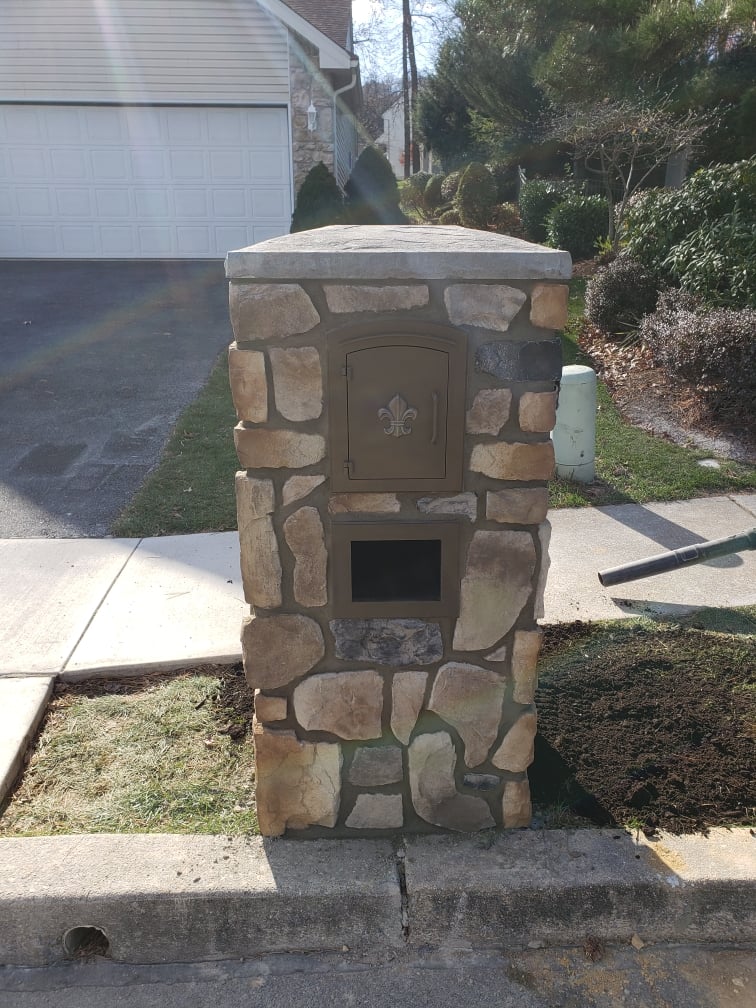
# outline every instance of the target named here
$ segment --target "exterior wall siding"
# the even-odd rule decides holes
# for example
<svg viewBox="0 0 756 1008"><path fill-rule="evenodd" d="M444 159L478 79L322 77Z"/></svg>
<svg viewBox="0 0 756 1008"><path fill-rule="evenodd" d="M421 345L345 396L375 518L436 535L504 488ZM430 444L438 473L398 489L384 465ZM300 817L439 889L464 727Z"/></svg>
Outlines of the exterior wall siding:
<svg viewBox="0 0 756 1008"><path fill-rule="evenodd" d="M118 4L84 0L3 0L0 40L0 101L153 103L160 102L259 104L286 104L289 100L287 29L252 0L242 4L224 0L173 0L169 5L147 0L119 0Z"/></svg>

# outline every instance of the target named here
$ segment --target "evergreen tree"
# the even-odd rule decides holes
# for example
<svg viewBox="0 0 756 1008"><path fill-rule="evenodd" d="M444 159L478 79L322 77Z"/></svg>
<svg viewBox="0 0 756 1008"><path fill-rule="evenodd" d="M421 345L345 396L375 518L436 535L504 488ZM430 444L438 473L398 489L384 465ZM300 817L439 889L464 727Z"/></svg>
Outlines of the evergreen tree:
<svg viewBox="0 0 756 1008"><path fill-rule="evenodd" d="M322 227L328 225L342 223L344 215L344 198L333 175L323 162L319 162L307 174L298 193L294 212L292 218L291 233Z"/></svg>
<svg viewBox="0 0 756 1008"><path fill-rule="evenodd" d="M347 203L347 213L350 224L399 224L406 223L406 219L399 207L400 196L396 178L390 164L385 156L374 147L368 146L362 151L355 164L345 188Z"/></svg>

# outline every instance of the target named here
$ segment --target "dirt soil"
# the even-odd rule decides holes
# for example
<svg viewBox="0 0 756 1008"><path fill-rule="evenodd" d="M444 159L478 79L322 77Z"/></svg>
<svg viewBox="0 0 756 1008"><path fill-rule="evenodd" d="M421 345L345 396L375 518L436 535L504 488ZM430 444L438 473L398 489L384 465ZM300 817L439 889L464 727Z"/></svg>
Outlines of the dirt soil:
<svg viewBox="0 0 756 1008"><path fill-rule="evenodd" d="M539 723L535 761L529 773L534 802L563 809L599 825L635 824L651 835L660 828L676 833L697 832L716 825L753 824L756 815L756 638L753 633L723 634L676 626L609 625L604 627L580 623L546 628L537 703Z"/></svg>

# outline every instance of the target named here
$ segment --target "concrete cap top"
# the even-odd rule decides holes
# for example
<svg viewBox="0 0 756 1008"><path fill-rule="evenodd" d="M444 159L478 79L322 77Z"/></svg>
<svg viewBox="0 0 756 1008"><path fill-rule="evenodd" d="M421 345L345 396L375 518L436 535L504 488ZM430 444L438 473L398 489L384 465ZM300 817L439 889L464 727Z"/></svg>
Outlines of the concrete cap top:
<svg viewBox="0 0 756 1008"><path fill-rule="evenodd" d="M455 226L379 226L336 225L274 238L244 249L229 252L226 258L226 274L229 279L240 278L260 280L434 280L565 280L571 277L571 258L567 252L529 243L512 237Z"/></svg>

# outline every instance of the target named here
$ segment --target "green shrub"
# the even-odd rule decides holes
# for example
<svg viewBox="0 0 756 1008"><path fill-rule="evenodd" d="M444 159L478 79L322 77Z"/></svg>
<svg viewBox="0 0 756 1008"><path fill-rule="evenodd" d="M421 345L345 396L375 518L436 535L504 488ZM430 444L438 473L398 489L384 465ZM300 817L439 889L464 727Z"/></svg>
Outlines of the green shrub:
<svg viewBox="0 0 756 1008"><path fill-rule="evenodd" d="M650 269L622 254L607 266L600 268L587 285L585 300L586 316L591 322L607 332L614 333L636 327L643 316L655 310L659 295L659 281Z"/></svg>
<svg viewBox="0 0 756 1008"><path fill-rule="evenodd" d="M702 226L674 246L662 265L685 291L701 296L709 305L756 308L756 222L747 222L740 211L722 217L716 224Z"/></svg>
<svg viewBox="0 0 756 1008"><path fill-rule="evenodd" d="M521 187L518 203L520 215L527 237L533 242L544 243L547 239L546 223L549 214L554 207L565 199L569 192L574 191L574 187L571 183L558 180L533 179L524 182Z"/></svg>
<svg viewBox="0 0 756 1008"><path fill-rule="evenodd" d="M424 194L424 202L427 209L432 212L439 209L443 205L442 184L445 177L437 174L430 177L425 187Z"/></svg>
<svg viewBox="0 0 756 1008"><path fill-rule="evenodd" d="M546 227L548 244L555 248L566 249L574 259L585 259L592 258L596 255L598 243L606 238L608 230L608 204L605 198L597 195L588 196L577 193L570 193L567 198L553 207L547 218Z"/></svg>
<svg viewBox="0 0 756 1008"><path fill-rule="evenodd" d="M455 199L455 207L458 211L462 225L471 228L485 229L489 223L496 201L496 187L492 175L484 165L473 161L465 170L461 178Z"/></svg>
<svg viewBox="0 0 756 1008"><path fill-rule="evenodd" d="M443 203L451 202L456 195L463 170L459 169L449 173L444 179L441 187L442 197Z"/></svg>
<svg viewBox="0 0 756 1008"><path fill-rule="evenodd" d="M701 300L683 292L667 291L660 296L656 312L644 318L639 328L639 336L651 350L656 361L672 374L696 383L704 394L716 405L735 400L752 402L756 396L756 311L751 309L708 308Z"/></svg>
<svg viewBox="0 0 756 1008"><path fill-rule="evenodd" d="M516 164L503 161L495 161L486 166L494 179L496 185L497 203L503 204L516 202L518 196L519 178L519 170Z"/></svg>
<svg viewBox="0 0 756 1008"><path fill-rule="evenodd" d="M517 205L513 203L504 203L494 207L490 219L489 226L498 233L520 238L524 238L524 232L520 215Z"/></svg>
<svg viewBox="0 0 756 1008"><path fill-rule="evenodd" d="M426 199L426 187L432 177L428 172L418 172L406 179L399 182L400 200L401 209L406 213L422 220L433 218L433 211L428 205Z"/></svg>
<svg viewBox="0 0 756 1008"><path fill-rule="evenodd" d="M454 208L445 211L439 216L438 220L439 224L446 225L461 225L460 213Z"/></svg>
<svg viewBox="0 0 756 1008"><path fill-rule="evenodd" d="M311 169L305 177L298 193L294 212L292 218L291 233L343 222L344 213L344 198L333 175L322 161Z"/></svg>
<svg viewBox="0 0 756 1008"><path fill-rule="evenodd" d="M407 220L399 207L399 191L396 178L390 164L384 155L374 147L368 146L359 155L345 188L347 200L347 212L350 223L363 225L374 224L405 224Z"/></svg>
<svg viewBox="0 0 756 1008"><path fill-rule="evenodd" d="M756 156L748 160L729 165L719 165L697 171L679 189L654 189L638 193L631 199L623 225L621 238L628 255L649 266L671 281L687 272L684 259L672 253L674 249L699 230L702 235L690 246L693 255L708 229L737 212L739 225L756 227ZM736 240L742 241L742 233Z"/></svg>

